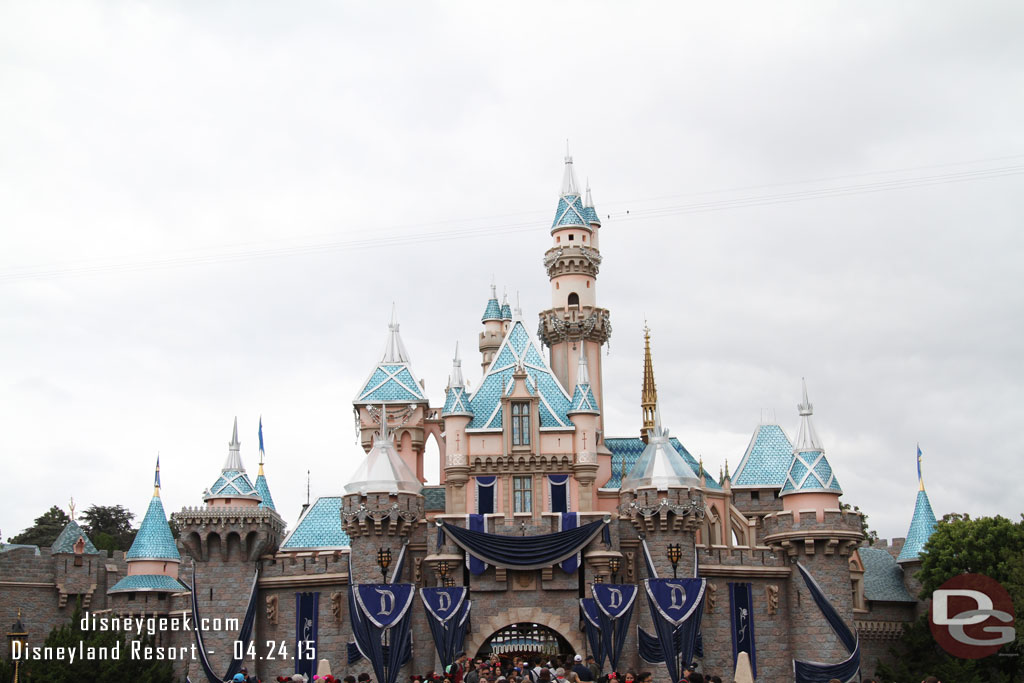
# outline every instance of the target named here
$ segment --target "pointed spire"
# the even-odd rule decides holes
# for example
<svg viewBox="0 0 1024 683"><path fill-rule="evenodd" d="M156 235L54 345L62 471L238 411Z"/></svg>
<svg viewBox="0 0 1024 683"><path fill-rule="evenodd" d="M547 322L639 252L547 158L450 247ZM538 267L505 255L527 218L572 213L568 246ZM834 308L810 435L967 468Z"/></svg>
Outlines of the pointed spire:
<svg viewBox="0 0 1024 683"><path fill-rule="evenodd" d="M589 385L590 383L587 358L586 353L581 350L579 358L577 373L577 385Z"/></svg>
<svg viewBox="0 0 1024 683"><path fill-rule="evenodd" d="M802 452L807 452L822 451L823 448L814 428L811 418L813 414L813 404L809 402L806 381L802 377L803 402L797 406L801 420L798 435L795 446L795 450Z"/></svg>
<svg viewBox="0 0 1024 683"><path fill-rule="evenodd" d="M276 510L264 472L264 460L265 454L263 442L262 423L262 417L260 417L259 430L260 461L259 464L258 475L254 484L254 488L261 500L259 507L264 508L268 508Z"/></svg>
<svg viewBox="0 0 1024 683"><path fill-rule="evenodd" d="M919 443L917 446L917 471L919 487L919 491L925 491L923 480L921 467L922 457L922 453Z"/></svg>
<svg viewBox="0 0 1024 683"><path fill-rule="evenodd" d="M644 360L642 384L641 398L642 420L641 437L646 444L648 432L654 427L656 410L658 398L656 389L650 345L650 331L645 321L644 332Z"/></svg>
<svg viewBox="0 0 1024 683"><path fill-rule="evenodd" d="M567 140L567 146L565 160L565 168L564 170L561 194L564 196L573 195L579 196L578 186L573 167L573 159L569 151Z"/></svg>
<svg viewBox="0 0 1024 683"><path fill-rule="evenodd" d="M393 302L392 309L391 320L388 326L389 332L387 343L382 359L382 363L409 363L408 355L400 337L395 304Z"/></svg>
<svg viewBox="0 0 1024 683"><path fill-rule="evenodd" d="M520 294L518 290L516 292L516 305L513 311L513 320L522 320L522 311L520 303Z"/></svg>
<svg viewBox="0 0 1024 683"><path fill-rule="evenodd" d="M912 519L907 533L905 542L897 559L898 563L919 561L925 545L937 525L936 519L927 494L924 488L921 472L921 462L922 454L919 444L917 450L918 480L919 487Z"/></svg>
<svg viewBox="0 0 1024 683"><path fill-rule="evenodd" d="M158 452L158 456L156 460L155 472L154 487L154 497L159 497L160 495L161 482L160 481L160 458Z"/></svg>
<svg viewBox="0 0 1024 683"><path fill-rule="evenodd" d="M503 320L512 320L512 311L508 301L507 288L503 291L502 303L500 308L501 312L501 316Z"/></svg>
<svg viewBox="0 0 1024 683"><path fill-rule="evenodd" d="M462 373L461 366L461 360L459 356L459 351L458 342L456 342L452 371L449 383L449 388L464 388L465 384Z"/></svg>
<svg viewBox="0 0 1024 683"><path fill-rule="evenodd" d="M589 180L588 177L586 185L586 191L585 195L584 208L594 208Z"/></svg>
<svg viewBox="0 0 1024 683"><path fill-rule="evenodd" d="M492 281L490 288L490 299L489 297L481 322L496 321L502 320L501 307L498 302L496 291L496 286Z"/></svg>
<svg viewBox="0 0 1024 683"><path fill-rule="evenodd" d="M244 472L244 467L241 460L240 453L240 443L238 437L237 415L234 419L232 438L229 444L229 452L222 469L224 471L233 471Z"/></svg>
<svg viewBox="0 0 1024 683"><path fill-rule="evenodd" d="M589 413L599 413L596 399L591 388L587 360L585 351L581 350L577 371L577 380L569 410L567 414L580 413L584 412Z"/></svg>

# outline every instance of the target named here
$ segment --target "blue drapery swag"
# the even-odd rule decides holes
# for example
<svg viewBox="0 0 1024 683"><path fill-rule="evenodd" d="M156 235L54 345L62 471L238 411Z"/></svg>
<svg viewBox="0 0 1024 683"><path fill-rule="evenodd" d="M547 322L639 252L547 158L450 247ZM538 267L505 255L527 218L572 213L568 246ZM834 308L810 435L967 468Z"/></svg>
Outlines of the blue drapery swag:
<svg viewBox="0 0 1024 683"><path fill-rule="evenodd" d="M192 576L192 582L189 587L191 598L193 632L200 658L201 667L209 683L219 683L226 679L230 679L241 670L242 660L233 657L223 678L217 676L209 663L206 653L199 614L196 588L196 571L193 565ZM242 652L246 650L251 639L256 615L257 582L259 574L258 569L254 575L247 607L239 633L236 640L243 643Z"/></svg>
<svg viewBox="0 0 1024 683"><path fill-rule="evenodd" d="M755 639L754 630L752 584L747 582L728 583L730 606L730 620L732 639L733 669L735 668L739 652L748 652L753 676L757 676Z"/></svg>
<svg viewBox="0 0 1024 683"><path fill-rule="evenodd" d="M359 616L359 622L364 634L365 650L358 634L356 642L371 664L379 683L395 683L400 668L411 656L410 608L415 594L415 586L411 584L358 584L352 591ZM385 636L391 645L385 647L384 642Z"/></svg>
<svg viewBox="0 0 1024 683"><path fill-rule="evenodd" d="M501 568L522 570L539 569L557 564L581 551L599 533L603 533L604 542L610 545L609 519L596 521L570 530L535 536L509 536L466 529L441 521L436 522L442 532L468 554Z"/></svg>
<svg viewBox="0 0 1024 683"><path fill-rule="evenodd" d="M606 584L592 584L591 588L598 610L604 651L607 653L613 671L618 671L619 659L629 632L629 626L632 618L634 603L639 589L634 585Z"/></svg>
<svg viewBox="0 0 1024 683"><path fill-rule="evenodd" d="M437 652L441 661L441 670L445 671L448 665L453 663L457 652L461 649L466 633L467 622L472 603L467 599L469 590L465 587L437 587L420 589L420 596L428 616L428 622Z"/></svg>
<svg viewBox="0 0 1024 683"><path fill-rule="evenodd" d="M825 683L833 677L843 681L851 681L858 675L860 668L859 636L848 627L836 609L829 601L817 583L799 561L796 565L814 601L840 641L851 655L843 662L832 664L794 660L794 672L796 683Z"/></svg>
<svg viewBox="0 0 1024 683"><path fill-rule="evenodd" d="M578 527L578 515L574 512L563 512L559 518L559 531L567 531ZM562 570L567 573L571 574L576 572L579 567L580 561L580 552L563 561L560 565Z"/></svg>
<svg viewBox="0 0 1024 683"><path fill-rule="evenodd" d="M296 592L295 656L295 673L303 674L311 678L315 674L318 662L315 655L315 650L318 637L319 592ZM305 642L313 642L313 650L302 644Z"/></svg>
<svg viewBox="0 0 1024 683"><path fill-rule="evenodd" d="M590 649L600 669L604 670L604 663L606 656L602 639L599 611L593 598L580 598L580 606L585 628L586 635Z"/></svg>
<svg viewBox="0 0 1024 683"><path fill-rule="evenodd" d="M483 574L489 566L479 558L467 552L465 558L466 565L472 574L477 576ZM485 519L482 514L470 514L467 518L467 529L482 533L486 531Z"/></svg>
<svg viewBox="0 0 1024 683"><path fill-rule="evenodd" d="M678 681L683 667L691 662L694 655L704 602L706 583L705 579L645 579L644 584L657 637L671 681Z"/></svg>

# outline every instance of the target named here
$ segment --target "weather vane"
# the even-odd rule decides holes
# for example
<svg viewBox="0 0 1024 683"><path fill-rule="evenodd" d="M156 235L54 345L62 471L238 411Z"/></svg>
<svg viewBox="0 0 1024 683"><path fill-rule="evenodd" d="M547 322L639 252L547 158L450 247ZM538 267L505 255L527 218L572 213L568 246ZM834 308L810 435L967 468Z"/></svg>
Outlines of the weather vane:
<svg viewBox="0 0 1024 683"><path fill-rule="evenodd" d="M72 496L69 501L69 505L70 517L71 521L75 521L75 504Z"/></svg>

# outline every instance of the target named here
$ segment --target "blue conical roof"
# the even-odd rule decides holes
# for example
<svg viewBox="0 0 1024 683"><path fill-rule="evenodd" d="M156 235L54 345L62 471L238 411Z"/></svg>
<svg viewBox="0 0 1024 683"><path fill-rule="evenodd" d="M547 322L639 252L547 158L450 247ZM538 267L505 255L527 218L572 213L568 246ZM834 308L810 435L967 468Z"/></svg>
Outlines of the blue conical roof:
<svg viewBox="0 0 1024 683"><path fill-rule="evenodd" d="M126 555L126 559L156 559L180 561L180 555L168 524L166 515L159 495L153 495L145 516L130 549Z"/></svg>
<svg viewBox="0 0 1024 683"><path fill-rule="evenodd" d="M803 403L798 405L801 422L797 440L783 486L779 496L809 492L819 492L842 494L842 490L827 459L823 448L812 423L813 406L808 399L805 381L803 387Z"/></svg>
<svg viewBox="0 0 1024 683"><path fill-rule="evenodd" d="M381 359L362 386L353 403L357 405L392 403L417 403L426 401L422 388L412 370L409 357L400 336L396 314L393 309L385 352Z"/></svg>
<svg viewBox="0 0 1024 683"><path fill-rule="evenodd" d="M912 519L905 542L896 562L908 562L918 560L928 539L929 539L937 524L936 519L926 492L922 487L918 492Z"/></svg>
<svg viewBox="0 0 1024 683"><path fill-rule="evenodd" d="M262 467L257 477L254 488L261 498L261 502L259 506L276 510L266 479L262 471Z"/></svg>
<svg viewBox="0 0 1024 683"><path fill-rule="evenodd" d="M577 373L577 381L572 398L570 407L566 414L581 413L591 413L596 414L600 412L597 401L595 397L590 384L588 367L585 353L581 352L580 354Z"/></svg>
<svg viewBox="0 0 1024 683"><path fill-rule="evenodd" d="M793 459L793 446L781 427L776 424L761 424L756 428L746 451L731 479L732 488L781 488L786 482L787 474Z"/></svg>
<svg viewBox="0 0 1024 683"><path fill-rule="evenodd" d="M481 319L482 322L491 321L499 321L503 319L501 306L498 301L496 294L496 287L492 283L491 288L491 295L487 303Z"/></svg>

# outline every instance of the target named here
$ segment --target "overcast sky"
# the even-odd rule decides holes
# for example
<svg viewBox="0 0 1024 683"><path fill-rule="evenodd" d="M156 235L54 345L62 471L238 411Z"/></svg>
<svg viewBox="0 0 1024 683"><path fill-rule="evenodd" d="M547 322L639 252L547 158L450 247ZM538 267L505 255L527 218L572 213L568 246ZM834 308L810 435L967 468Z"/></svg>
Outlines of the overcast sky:
<svg viewBox="0 0 1024 683"><path fill-rule="evenodd" d="M159 450L167 512L198 504L223 464L233 416L239 417L243 460L255 477L258 417L263 414L269 486L289 526L298 518L310 469L312 496L338 494L363 455L354 438L351 400L383 350L391 304L395 301L406 347L433 403L440 406L456 340L473 387L481 378L476 340L491 280L519 297L530 330L551 299L541 257L548 246L568 138L581 182L589 178L604 225L598 295L615 328L604 370L608 434L638 434L643 318L649 321L663 421L712 472L738 463L759 420L775 418L795 439L801 378L806 376L819 432L848 502L864 508L882 537L905 535L916 497L915 446L922 444L926 485L936 514L1020 515L1024 261L1024 6L1017 2L577 3L112 3L4 2L0 15L0 434L4 470L0 530L8 539L51 505L125 504L142 519Z"/></svg>

